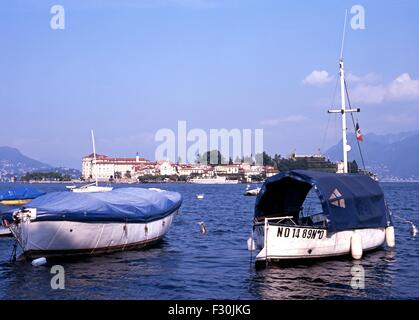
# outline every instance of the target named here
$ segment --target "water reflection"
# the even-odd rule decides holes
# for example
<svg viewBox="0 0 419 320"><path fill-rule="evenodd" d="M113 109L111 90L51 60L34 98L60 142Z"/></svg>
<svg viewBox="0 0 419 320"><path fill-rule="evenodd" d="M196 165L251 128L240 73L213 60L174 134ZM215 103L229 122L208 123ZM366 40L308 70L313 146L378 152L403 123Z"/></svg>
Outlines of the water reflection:
<svg viewBox="0 0 419 320"><path fill-rule="evenodd" d="M395 261L395 255L394 251L389 252L384 250L380 250L366 254L361 261L355 261L348 257L330 260L306 261L295 263L285 263L270 265L265 268L257 269L250 280L250 290L260 299L278 300L287 299L344 299L385 298L390 296L394 277L392 269L390 267ZM364 270L364 281L365 289L356 289L352 288L354 279L354 270Z"/></svg>

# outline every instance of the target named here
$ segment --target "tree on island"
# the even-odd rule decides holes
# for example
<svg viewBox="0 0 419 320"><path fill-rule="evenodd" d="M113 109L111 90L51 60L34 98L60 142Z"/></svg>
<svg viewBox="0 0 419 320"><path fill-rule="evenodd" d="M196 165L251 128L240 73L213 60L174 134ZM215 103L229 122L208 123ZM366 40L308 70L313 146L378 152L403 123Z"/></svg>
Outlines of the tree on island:
<svg viewBox="0 0 419 320"><path fill-rule="evenodd" d="M216 165L227 164L228 162L225 158L221 153L220 151L216 150L212 150L204 153L201 158L201 163L209 164L212 165Z"/></svg>

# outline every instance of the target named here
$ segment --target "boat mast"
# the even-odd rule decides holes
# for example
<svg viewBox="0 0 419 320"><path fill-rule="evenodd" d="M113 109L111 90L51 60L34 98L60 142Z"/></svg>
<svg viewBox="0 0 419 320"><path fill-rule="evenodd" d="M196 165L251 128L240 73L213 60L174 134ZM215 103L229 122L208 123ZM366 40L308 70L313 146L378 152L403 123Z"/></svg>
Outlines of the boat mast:
<svg viewBox="0 0 419 320"><path fill-rule="evenodd" d="M93 161L94 166L92 172L95 178L95 183L97 187L98 185L98 180L96 172L96 163L97 165L96 152L95 145L94 132L95 131L91 130L92 142L93 147L94 163Z"/></svg>
<svg viewBox="0 0 419 320"><path fill-rule="evenodd" d="M351 150L351 146L347 144L347 130L346 113L360 112L360 109L346 109L346 93L344 65L343 54L345 38L346 31L347 17L347 11L346 9L344 27L342 41L340 57L339 68L341 96L341 109L335 110L328 110L329 113L341 113L342 117L342 138L343 160L344 168L343 173L348 173L348 152Z"/></svg>

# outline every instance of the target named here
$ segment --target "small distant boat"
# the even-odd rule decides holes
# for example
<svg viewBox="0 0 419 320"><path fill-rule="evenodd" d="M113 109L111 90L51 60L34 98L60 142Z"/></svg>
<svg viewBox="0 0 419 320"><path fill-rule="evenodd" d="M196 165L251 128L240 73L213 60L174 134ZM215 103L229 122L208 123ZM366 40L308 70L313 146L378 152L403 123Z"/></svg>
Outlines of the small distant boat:
<svg viewBox="0 0 419 320"><path fill-rule="evenodd" d="M204 199L204 194L199 194L195 197L200 200Z"/></svg>
<svg viewBox="0 0 419 320"><path fill-rule="evenodd" d="M250 188L245 191L244 194L246 196L257 196L259 193L261 189L262 188L257 187L259 188L250 189Z"/></svg>
<svg viewBox="0 0 419 320"><path fill-rule="evenodd" d="M226 177L222 176L218 176L214 178L194 178L189 180L190 183L201 184L237 184L240 182L237 180L228 180Z"/></svg>
<svg viewBox="0 0 419 320"><path fill-rule="evenodd" d="M45 194L46 193L35 189L29 188L22 186L23 187L18 187L3 191L0 192L0 204L7 206L18 206L23 205L28 203L34 199ZM0 226L0 236L10 236L11 232L7 226L3 225L4 226Z"/></svg>
<svg viewBox="0 0 419 320"><path fill-rule="evenodd" d="M90 255L118 251L147 246L161 240L168 231L171 224L182 203L182 198L179 193L162 190L157 191L140 188L120 188L104 193L91 193L53 192L35 199L29 207L23 207L17 210L10 210L2 214L2 219L7 221L11 231L22 249L25 256L31 258L54 256L81 255Z"/></svg>
<svg viewBox="0 0 419 320"><path fill-rule="evenodd" d="M76 193L87 193L104 192L108 192L113 190L113 187L101 186L95 184L97 183L93 183L93 184L84 185L79 187L71 188L70 191Z"/></svg>
<svg viewBox="0 0 419 320"><path fill-rule="evenodd" d="M72 186L67 186L67 190L68 188L71 192L80 193L91 193L104 192L108 192L113 190L113 187L105 186L99 186L98 184L98 180L97 175L95 170L93 170L93 174L95 178L95 183L81 186L80 187ZM96 169L96 163L97 161L96 156L96 152L94 134L93 130L91 130L92 141L94 158L93 167L95 169Z"/></svg>
<svg viewBox="0 0 419 320"><path fill-rule="evenodd" d="M35 189L29 188L22 186L23 187L18 187L3 191L0 192L0 204L11 206L17 206L25 204L38 197L46 193Z"/></svg>

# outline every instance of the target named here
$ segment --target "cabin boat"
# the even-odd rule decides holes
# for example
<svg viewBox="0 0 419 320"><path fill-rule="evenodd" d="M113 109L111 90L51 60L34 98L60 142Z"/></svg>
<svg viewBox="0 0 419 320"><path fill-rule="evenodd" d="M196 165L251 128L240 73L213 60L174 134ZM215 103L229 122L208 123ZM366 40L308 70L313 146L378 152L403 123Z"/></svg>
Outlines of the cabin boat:
<svg viewBox="0 0 419 320"><path fill-rule="evenodd" d="M392 248L395 244L395 236L391 213L386 205L383 192L377 181L365 174L353 173L348 173L348 153L351 149L347 142L347 130L346 115L361 111L357 108L351 108L350 101L347 96L343 56L343 40L339 65L341 101L341 108L327 112L341 115L342 131L343 173L330 173L298 170L282 173L267 179L257 197L255 207L253 230L252 235L248 240L248 250L260 249L255 260L268 262L278 260L317 258L345 255L351 254L354 259L360 259L364 251L372 250L386 244ZM318 199L317 210L309 210L313 207L304 205L310 195ZM357 141L361 132L356 129ZM350 108L345 108L348 100ZM346 22L345 17L344 32L345 36Z"/></svg>
<svg viewBox="0 0 419 320"><path fill-rule="evenodd" d="M35 199L30 206L7 212L3 214L3 221L7 221L9 227L13 235L17 240L25 256L31 258L52 256L89 255L125 250L147 246L161 240L168 231L176 214L180 208L183 199L179 193L160 190L151 190L140 188L120 188L108 192L89 193L53 192Z"/></svg>
<svg viewBox="0 0 419 320"><path fill-rule="evenodd" d="M189 180L190 183L201 184L237 184L240 182L237 180L230 180L223 176L218 176L214 178L194 178Z"/></svg>
<svg viewBox="0 0 419 320"><path fill-rule="evenodd" d="M353 258L360 259L363 252L381 247L387 240L387 246L394 246L394 232L391 214L385 203L383 193L378 183L368 176L359 174L340 174L298 170L278 174L268 179L263 186L255 204L255 210L253 236L254 246L260 250L256 257L256 261L271 261L295 259L317 258L352 254Z"/></svg>

